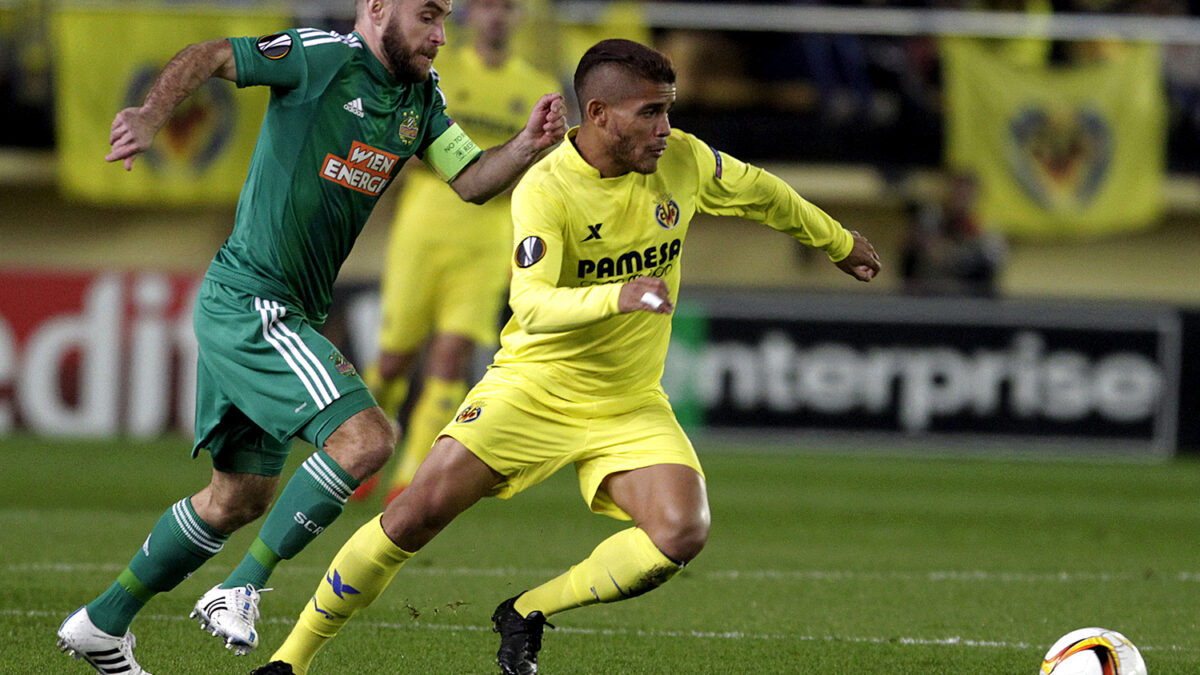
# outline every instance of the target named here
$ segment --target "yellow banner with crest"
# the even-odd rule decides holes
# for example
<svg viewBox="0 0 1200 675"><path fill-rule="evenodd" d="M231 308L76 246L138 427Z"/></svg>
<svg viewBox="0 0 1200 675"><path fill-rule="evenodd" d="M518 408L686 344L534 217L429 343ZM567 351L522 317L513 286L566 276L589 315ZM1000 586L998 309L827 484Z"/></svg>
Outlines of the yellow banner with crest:
<svg viewBox="0 0 1200 675"><path fill-rule="evenodd" d="M1106 61L1071 67L1015 63L994 41L955 38L942 41L946 104L946 147L949 166L977 175L980 185L979 216L990 227L1010 234L1053 237L1092 236L1147 227L1157 222L1164 202L1166 114L1159 48L1148 44L1121 44L1110 50Z"/></svg>
<svg viewBox="0 0 1200 675"><path fill-rule="evenodd" d="M105 204L157 204L188 205L234 203L241 191L269 95L266 86L237 90L233 82L210 77L194 94L181 103L168 123L159 131L150 150L137 158L128 174L121 163L106 163L111 125L118 110L140 105L159 72L176 53L190 44L224 37L264 35L290 27L285 12L182 5L119 4L62 6L56 11L53 28L57 72L56 76L58 175L63 193L73 198Z"/></svg>

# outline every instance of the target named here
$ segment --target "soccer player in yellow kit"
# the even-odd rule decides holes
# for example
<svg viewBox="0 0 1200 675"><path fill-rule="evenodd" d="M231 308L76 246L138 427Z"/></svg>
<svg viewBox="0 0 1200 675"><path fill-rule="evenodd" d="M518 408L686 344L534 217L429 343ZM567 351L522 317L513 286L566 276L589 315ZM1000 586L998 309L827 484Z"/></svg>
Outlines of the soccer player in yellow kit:
<svg viewBox="0 0 1200 675"><path fill-rule="evenodd" d="M675 98L674 73L666 58L650 48L626 40L604 40L583 55L574 78L583 124L523 178L513 197L515 251L510 302L515 315L502 332L501 349L488 373L471 391L409 486L384 512L361 527L339 551L289 637L259 674L306 673L316 652L357 611L377 598L400 567L454 518L484 496L509 497L541 481L566 464L575 464L584 500L592 511L634 523L600 543L590 556L556 578L501 603L491 618L502 639L497 658L503 675L535 674L546 617L572 608L638 596L666 582L699 553L707 539L710 521L704 476L694 450L676 420L660 385L680 273L682 244L695 212L751 218L826 252L840 269L865 282L880 271L879 257L864 236L848 231L773 175L742 162L669 125L667 113Z"/></svg>
<svg viewBox="0 0 1200 675"><path fill-rule="evenodd" d="M409 483L443 426L451 419L467 390L466 380L475 345L495 345L498 315L508 287L508 252L512 235L510 198L505 194L480 205L464 202L433 173L417 166L409 174L397 208L381 284L383 310L378 364L366 371L365 380L384 411L394 419L407 396L409 372L425 341L429 341L421 392L405 427L400 460L392 474L385 504ZM473 32L473 45L443 50L438 57L438 71L457 123L483 148L504 142L524 127L528 111L544 92L559 89L556 81L511 54L510 43L522 8L519 0L471 0L466 6L467 25ZM373 485L367 484L355 496L364 499Z"/></svg>

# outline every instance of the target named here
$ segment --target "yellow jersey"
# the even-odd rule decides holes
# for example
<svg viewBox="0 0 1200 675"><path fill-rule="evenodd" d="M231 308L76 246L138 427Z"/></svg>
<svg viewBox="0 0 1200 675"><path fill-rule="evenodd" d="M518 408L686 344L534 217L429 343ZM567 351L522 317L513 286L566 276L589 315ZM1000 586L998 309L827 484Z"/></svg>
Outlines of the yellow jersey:
<svg viewBox="0 0 1200 675"><path fill-rule="evenodd" d="M671 316L644 311L620 314L617 302L622 283L638 276L658 276L666 282L673 303L678 296L684 238L695 213L744 217L765 224L805 244L825 250L834 262L845 258L854 246L851 234L827 214L804 199L778 177L717 150L690 134L673 129L655 172L604 178L582 158L574 144L575 128L558 148L530 169L514 191L512 207L515 249L509 302L515 314L505 327L493 367L516 370L552 394L573 401L590 401L658 389L670 336Z"/></svg>
<svg viewBox="0 0 1200 675"><path fill-rule="evenodd" d="M453 118L482 149L505 143L523 129L534 105L542 95L558 91L560 87L553 78L535 69L519 58L513 57L497 68L488 68L473 47L465 46L440 51L435 64L448 107L453 109ZM486 249L492 244L506 251L510 237L509 220L510 197L502 194L482 206L465 202L442 180L423 167L412 167L412 173L408 175L397 208L396 224L412 239L454 242L472 242Z"/></svg>

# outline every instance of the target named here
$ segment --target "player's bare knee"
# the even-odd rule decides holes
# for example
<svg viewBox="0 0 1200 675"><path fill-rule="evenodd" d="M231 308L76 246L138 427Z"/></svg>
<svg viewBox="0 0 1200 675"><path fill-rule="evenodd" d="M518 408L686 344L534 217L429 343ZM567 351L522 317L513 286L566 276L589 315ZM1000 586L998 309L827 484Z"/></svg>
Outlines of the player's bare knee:
<svg viewBox="0 0 1200 675"><path fill-rule="evenodd" d="M670 518L652 527L644 528L654 544L665 555L678 563L686 563L698 556L707 542L709 531L709 518L697 514Z"/></svg>
<svg viewBox="0 0 1200 675"><path fill-rule="evenodd" d="M363 461L367 465L365 478L382 469L390 459L394 451L396 440L394 429L389 425L382 428L377 428L363 441L362 448Z"/></svg>
<svg viewBox="0 0 1200 675"><path fill-rule="evenodd" d="M376 408L357 415L327 438L322 449L343 469L357 480L364 480L379 471L388 461L393 453L396 441L394 430L384 414Z"/></svg>

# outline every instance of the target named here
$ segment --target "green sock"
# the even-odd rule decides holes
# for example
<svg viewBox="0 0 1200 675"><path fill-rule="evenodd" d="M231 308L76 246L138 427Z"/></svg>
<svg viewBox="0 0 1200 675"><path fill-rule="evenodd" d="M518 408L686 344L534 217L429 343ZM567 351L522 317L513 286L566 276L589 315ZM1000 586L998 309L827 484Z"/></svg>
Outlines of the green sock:
<svg viewBox="0 0 1200 675"><path fill-rule="evenodd" d="M88 615L96 626L111 635L120 636L126 632L134 616L155 594L171 590L222 548L228 536L218 531L197 516L188 497L170 507L160 518L140 549L113 585L88 605Z"/></svg>
<svg viewBox="0 0 1200 675"><path fill-rule="evenodd" d="M264 543L261 538L256 538L252 544L247 554L222 585L222 588L232 588L250 585L257 589L261 589L265 587L268 580L281 558Z"/></svg>
<svg viewBox="0 0 1200 675"><path fill-rule="evenodd" d="M223 589L249 585L262 589L279 560L292 558L341 514L346 500L360 484L323 451L318 451L308 458L290 479L266 518L256 541L241 563L222 584Z"/></svg>

